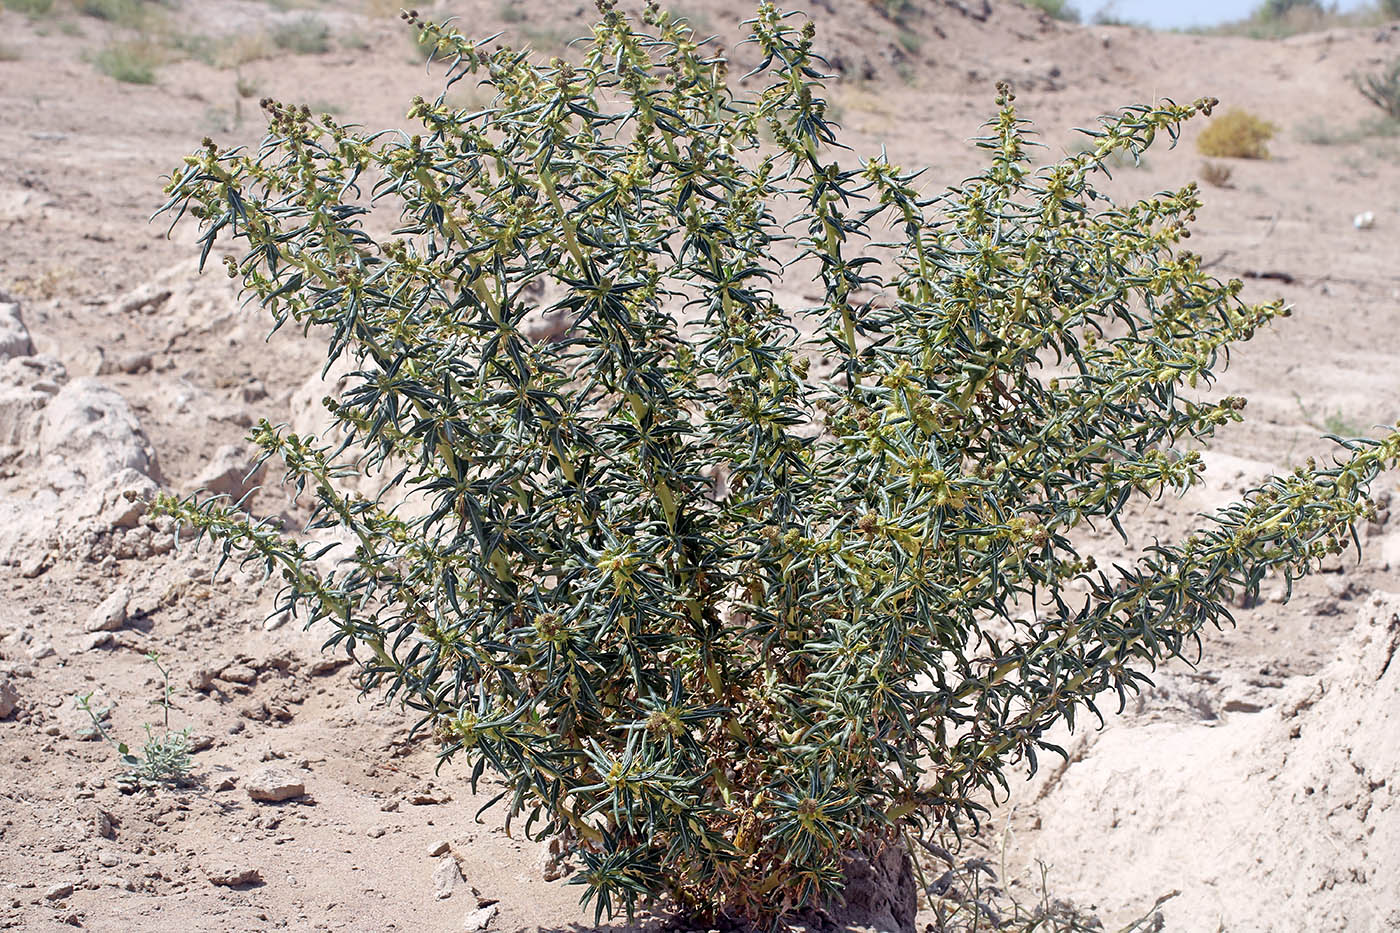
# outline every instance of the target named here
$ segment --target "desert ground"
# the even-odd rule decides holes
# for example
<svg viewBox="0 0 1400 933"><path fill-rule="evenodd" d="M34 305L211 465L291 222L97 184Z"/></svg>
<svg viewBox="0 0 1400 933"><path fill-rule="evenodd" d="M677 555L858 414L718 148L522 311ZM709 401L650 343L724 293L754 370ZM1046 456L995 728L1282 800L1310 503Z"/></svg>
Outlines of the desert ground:
<svg viewBox="0 0 1400 933"><path fill-rule="evenodd" d="M432 741L409 736L410 716L360 693L342 656L320 650L326 634L271 614L275 586L173 536L121 493L247 490L247 429L261 417L316 428L322 349L243 308L220 268L198 276L192 224L170 234L158 219L163 179L202 138L255 146L265 125L256 101L265 95L370 126L399 126L412 96L437 94L443 69L425 66L392 4L186 0L101 4L60 1L0 6L0 928L23 930L592 930L564 867L502 819L450 764L438 772ZM1090 545L1106 561L1173 534L1265 475L1329 451L1322 433L1359 434L1400 417L1400 140L1374 129L1378 115L1350 79L1400 56L1400 24L1337 28L1272 41L1064 23L1010 1L913 0L897 24L865 0L809 0L834 75L828 87L854 157L884 148L934 190L975 172L981 155L968 141L992 113L995 82L1009 80L1051 155L1075 147L1074 128L1128 103L1214 96L1276 124L1269 160L1220 159L1230 177L1206 192L1190 246L1221 278L1242 277L1248 299L1286 298L1295 313L1240 349L1217 389L1249 397L1247 419L1211 443L1206 486L1136 515L1129 545L1108 531ZM1285 605L1283 581L1268 581L1258 605L1236 607L1237 628L1206 634L1200 664L1165 668L1127 709L1064 738L1071 757L1016 785L959 857L984 859L1007 897L1057 899L1117 930L1166 895L1159 929L1187 931L1380 931L1400 929L1400 663L1400 529L1385 510L1359 533L1366 550L1300 582ZM160 724L163 680L150 652L171 672L170 724L194 734L192 785L129 793L116 754L73 700L88 693L112 736L140 747L145 723ZM593 4L463 0L419 8L551 53L590 22ZM1114 190L1139 195L1201 177L1197 120L1179 142L1118 170ZM751 7L742 0L689 0L684 9L731 48ZM248 503L255 513L296 518L303 507L270 476ZM150 83L114 79L113 49L151 64ZM923 867L933 881L948 867L930 858ZM1382 506L1396 478L1382 478Z"/></svg>

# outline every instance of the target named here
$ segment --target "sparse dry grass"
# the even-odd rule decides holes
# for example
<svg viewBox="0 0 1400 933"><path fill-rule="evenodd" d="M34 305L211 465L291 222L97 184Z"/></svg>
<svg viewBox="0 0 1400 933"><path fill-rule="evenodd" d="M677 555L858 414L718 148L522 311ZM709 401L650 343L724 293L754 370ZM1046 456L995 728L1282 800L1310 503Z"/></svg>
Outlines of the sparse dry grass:
<svg viewBox="0 0 1400 933"><path fill-rule="evenodd" d="M66 265L51 265L29 274L16 277L10 287L19 297L40 300L48 300L60 295L72 292L74 283L79 279L75 269Z"/></svg>
<svg viewBox="0 0 1400 933"><path fill-rule="evenodd" d="M49 13L53 7L53 0L3 0L3 6L10 11L30 16L41 16Z"/></svg>
<svg viewBox="0 0 1400 933"><path fill-rule="evenodd" d="M398 0L366 0L365 7L366 14L372 17L383 18L397 18L404 9L404 4Z"/></svg>
<svg viewBox="0 0 1400 933"><path fill-rule="evenodd" d="M74 9L81 14L128 29L143 30L149 26L156 17L157 10L152 9L157 5L141 0L74 0Z"/></svg>
<svg viewBox="0 0 1400 933"><path fill-rule="evenodd" d="M324 20L314 15L306 15L276 26L269 31L272 42L279 49L297 54L322 54L330 49L330 28Z"/></svg>
<svg viewBox="0 0 1400 933"><path fill-rule="evenodd" d="M111 42L96 53L92 61L100 72L120 82L134 84L147 85L155 83L157 69L165 60L164 56L156 45L147 39Z"/></svg>
<svg viewBox="0 0 1400 933"><path fill-rule="evenodd" d="M1202 162L1200 169L1201 178L1207 183L1215 187L1223 188L1232 187L1231 182L1232 170L1230 166L1222 163L1207 160Z"/></svg>
<svg viewBox="0 0 1400 933"><path fill-rule="evenodd" d="M1243 19L1214 26L1193 28L1185 31L1198 34L1240 36L1258 39L1277 39L1299 34L1346 27L1361 27L1378 25L1393 17L1376 5L1369 5L1353 10L1343 11L1314 0L1266 0L1257 6L1251 15Z"/></svg>
<svg viewBox="0 0 1400 933"><path fill-rule="evenodd" d="M1389 117L1362 121L1350 127L1334 126L1324 123L1309 125L1299 130L1298 135L1302 141L1315 145L1349 145L1372 139L1382 139L1400 136L1400 121Z"/></svg>

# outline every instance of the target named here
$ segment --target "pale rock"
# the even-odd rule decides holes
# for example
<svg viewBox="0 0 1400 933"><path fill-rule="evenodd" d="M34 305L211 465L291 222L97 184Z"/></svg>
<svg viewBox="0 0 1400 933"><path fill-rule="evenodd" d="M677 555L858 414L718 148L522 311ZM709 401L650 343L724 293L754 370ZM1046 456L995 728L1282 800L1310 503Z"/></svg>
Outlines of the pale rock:
<svg viewBox="0 0 1400 933"><path fill-rule="evenodd" d="M55 655L56 651L52 644L45 640L37 640L30 644L27 652L30 659L35 661L42 660Z"/></svg>
<svg viewBox="0 0 1400 933"><path fill-rule="evenodd" d="M115 838L114 820L111 814L100 807L95 807L92 814L92 825L94 834L100 838L111 840Z"/></svg>
<svg viewBox="0 0 1400 933"><path fill-rule="evenodd" d="M97 370L97 375L103 375L115 373L135 374L150 371L153 366L153 355L149 352L132 352L110 357L104 354Z"/></svg>
<svg viewBox="0 0 1400 933"><path fill-rule="evenodd" d="M98 631L86 635L77 642L77 650L81 652L88 652L109 647L114 644L115 639L110 631Z"/></svg>
<svg viewBox="0 0 1400 933"><path fill-rule="evenodd" d="M349 664L351 659L345 657L320 657L309 665L308 673L313 676L324 676L335 672Z"/></svg>
<svg viewBox="0 0 1400 933"><path fill-rule="evenodd" d="M256 682L258 674L256 670L244 664L233 664L223 669L218 676L223 681L243 685L251 685Z"/></svg>
<svg viewBox="0 0 1400 933"><path fill-rule="evenodd" d="M192 689L202 692L206 692L213 688L215 682L221 671L220 666L202 666L196 668L188 678L188 684Z"/></svg>
<svg viewBox="0 0 1400 933"><path fill-rule="evenodd" d="M127 529L122 534L113 536L114 551L115 555L119 560L150 557L153 552L153 538L151 528L141 525Z"/></svg>
<svg viewBox="0 0 1400 933"><path fill-rule="evenodd" d="M98 853L97 859L100 865L104 867L111 868L119 866L122 860L117 854L108 850L103 850Z"/></svg>
<svg viewBox="0 0 1400 933"><path fill-rule="evenodd" d="M430 846L429 853L429 857L437 857L442 856L450 852L451 848L450 843L446 840L439 840Z"/></svg>
<svg viewBox="0 0 1400 933"><path fill-rule="evenodd" d="M10 717L18 707L19 701L19 695L12 682L8 677L0 676L0 720Z"/></svg>
<svg viewBox="0 0 1400 933"><path fill-rule="evenodd" d="M290 400L289 422L293 431L303 437L309 435L319 437L323 440L331 440L330 430L335 420L324 405L324 398L339 399L351 383L351 374L357 370L356 362L343 355L324 373L319 369L310 376L294 391Z"/></svg>
<svg viewBox="0 0 1400 933"><path fill-rule="evenodd" d="M441 857L433 873L434 894L437 899L449 899L463 880L458 864L452 854Z"/></svg>
<svg viewBox="0 0 1400 933"><path fill-rule="evenodd" d="M6 293L0 292L0 360L29 356L35 352L30 335L22 320L19 302Z"/></svg>
<svg viewBox="0 0 1400 933"><path fill-rule="evenodd" d="M540 849L537 862L542 880L549 882L556 881L564 877L573 870L568 861L564 848L563 840L556 836L551 838L548 844Z"/></svg>
<svg viewBox="0 0 1400 933"><path fill-rule="evenodd" d="M90 485L128 468L152 477L157 476L155 451L126 400L117 392L96 378L82 377L64 385L43 410L38 442L42 460L54 469L76 474L84 485Z"/></svg>
<svg viewBox="0 0 1400 933"><path fill-rule="evenodd" d="M31 579L39 576L51 566L51 554L46 551L35 551L23 558L19 564L19 570L20 576L26 579Z"/></svg>
<svg viewBox="0 0 1400 933"><path fill-rule="evenodd" d="M427 806L438 805L450 802L452 798L450 794L435 787L430 783L427 785L411 793L408 798L408 804L415 806Z"/></svg>
<svg viewBox="0 0 1400 933"><path fill-rule="evenodd" d="M0 527L5 530L0 536L0 564L36 570L36 577L56 554L68 559L75 559L75 553L64 550L61 538L60 516L64 514L65 502L50 489L41 489L10 497L0 496ZM43 555L37 565L33 562L36 555Z"/></svg>
<svg viewBox="0 0 1400 933"><path fill-rule="evenodd" d="M195 487L217 495L225 495L236 501L262 482L265 472L265 463L259 462L256 454L239 445L224 445L218 449L195 479Z"/></svg>
<svg viewBox="0 0 1400 933"><path fill-rule="evenodd" d="M114 304L113 311L120 315L139 313L152 313L160 308L172 295L172 288L158 281L144 284L129 292Z"/></svg>
<svg viewBox="0 0 1400 933"><path fill-rule="evenodd" d="M123 584L116 589L93 610L85 625L85 632L92 633L117 631L126 623L128 615L128 606L133 597L132 589L127 585Z"/></svg>
<svg viewBox="0 0 1400 933"><path fill-rule="evenodd" d="M288 769L279 767L268 767L259 770L248 777L243 786L251 799L260 802L282 802L302 795L306 792L302 779Z"/></svg>
<svg viewBox="0 0 1400 933"><path fill-rule="evenodd" d="M1376 550L1383 569L1387 570L1400 568L1400 532L1389 532L1382 537Z"/></svg>
<svg viewBox="0 0 1400 933"><path fill-rule="evenodd" d="M0 462L19 460L36 452L43 410L67 380L67 371L57 359L47 356L26 356L0 361Z"/></svg>
<svg viewBox="0 0 1400 933"><path fill-rule="evenodd" d="M498 906L493 904L474 910L466 915L463 928L466 933L488 930L498 913Z"/></svg>
<svg viewBox="0 0 1400 933"><path fill-rule="evenodd" d="M103 533L118 529L135 528L148 508L145 503L159 491L158 485L147 475L135 469L126 468L102 478L83 492L82 497L72 506L71 515L74 520L88 524Z"/></svg>
<svg viewBox="0 0 1400 933"><path fill-rule="evenodd" d="M559 303L567 294L567 287L551 278L537 278L527 285L523 297L531 305L518 322L518 330L528 339L536 343L557 342L567 339L575 330L576 318L574 311L559 308Z"/></svg>
<svg viewBox="0 0 1400 933"><path fill-rule="evenodd" d="M527 338L536 343L552 343L562 341L572 333L575 325L575 319L572 313L566 310L532 309L520 322L519 329Z"/></svg>
<svg viewBox="0 0 1400 933"><path fill-rule="evenodd" d="M65 898L71 895L75 889L75 884L68 882L61 882L52 885L44 891L44 898L51 901Z"/></svg>
<svg viewBox="0 0 1400 933"><path fill-rule="evenodd" d="M233 887L256 884L262 881L260 870L254 867L221 860L205 867L204 871L211 884L218 886Z"/></svg>

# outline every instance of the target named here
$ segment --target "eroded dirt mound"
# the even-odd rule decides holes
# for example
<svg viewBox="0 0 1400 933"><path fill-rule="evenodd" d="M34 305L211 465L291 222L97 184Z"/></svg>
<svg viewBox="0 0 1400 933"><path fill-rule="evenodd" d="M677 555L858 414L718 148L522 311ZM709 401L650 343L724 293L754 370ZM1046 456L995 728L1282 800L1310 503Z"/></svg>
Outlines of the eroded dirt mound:
<svg viewBox="0 0 1400 933"><path fill-rule="evenodd" d="M1118 913L1130 912L1175 888L1183 893L1163 908L1173 930L1386 930L1400 929L1400 665L1394 661L1400 642L1400 595L1376 592L1355 613L1355 628L1338 644L1334 660L1315 675L1292 678L1286 684L1174 674L1163 677L1137 710L1076 748L1074 762L1036 783L1021 816L1039 824L1024 853L1073 870L1062 875L1059 891Z"/></svg>

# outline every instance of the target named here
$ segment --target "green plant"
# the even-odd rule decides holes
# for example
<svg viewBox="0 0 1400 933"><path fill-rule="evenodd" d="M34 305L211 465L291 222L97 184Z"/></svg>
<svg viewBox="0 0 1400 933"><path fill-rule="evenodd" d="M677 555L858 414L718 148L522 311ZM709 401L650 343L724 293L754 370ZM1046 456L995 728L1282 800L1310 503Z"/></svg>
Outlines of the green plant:
<svg viewBox="0 0 1400 933"><path fill-rule="evenodd" d="M270 30L272 42L277 48L297 54L322 54L330 49L330 29L325 21L314 15L305 15L277 25Z"/></svg>
<svg viewBox="0 0 1400 933"><path fill-rule="evenodd" d="M94 731L116 749L121 763L126 769L123 776L128 787L182 786L188 778L192 768L189 727L174 733L170 728L169 717L173 692L170 682L170 671L162 665L157 653L151 652L144 656L153 663L162 677L162 689L160 698L151 702L162 706L163 724L160 734L153 732L150 722L144 724L146 739L139 756L133 753L126 743L115 740L107 730L106 723L111 708L94 708L91 704L93 693L75 696L75 705L90 717Z"/></svg>
<svg viewBox="0 0 1400 933"><path fill-rule="evenodd" d="M1363 6L1347 11L1341 11L1336 3L1325 5L1317 0L1268 0L1256 7L1247 18L1214 26L1191 28L1191 32L1221 35L1240 35L1258 39L1278 39L1323 29L1370 25L1377 20L1374 8Z"/></svg>
<svg viewBox="0 0 1400 933"><path fill-rule="evenodd" d="M156 78L155 69L163 60L158 50L145 40L110 43L98 51L93 60L96 67L104 74L120 82L136 84L153 84Z"/></svg>
<svg viewBox="0 0 1400 933"><path fill-rule="evenodd" d="M51 12L53 5L53 0L3 0L3 6L7 9L20 14L31 16L41 16Z"/></svg>
<svg viewBox="0 0 1400 933"><path fill-rule="evenodd" d="M1299 11L1320 14L1326 11L1320 0L1264 0L1252 13L1252 17L1258 20L1276 20L1295 14Z"/></svg>
<svg viewBox="0 0 1400 933"><path fill-rule="evenodd" d="M1215 102L1128 107L1091 132L1092 149L1033 171L1028 130L1003 86L982 174L931 198L883 155L844 165L819 84L812 30L763 3L749 25L760 59L754 96L729 86L726 62L650 4L639 26L601 0L602 19L573 62L549 62L420 22L420 40L449 61L448 88L473 76L496 95L483 111L415 98L416 133L368 133L268 100L271 131L258 154L205 143L171 175L165 212L199 219L202 266L218 244L243 244L224 264L274 323L326 335L328 363L349 363L348 389L324 401L332 424L318 439L261 421L251 438L317 506L304 539L218 500L158 495L151 507L284 581L279 607L329 627L329 642L359 660L362 686L404 702L475 782L490 768L507 784L498 796L532 836L558 836L584 863L576 879L599 915L667 895L686 913L774 923L839 891L848 852L888 853L924 829L964 825L1016 767L1059 752L1046 730L1139 689L1147 668L1196 648L1204 627L1229 623L1228 603L1275 571L1292 578L1346 547L1372 478L1400 458L1400 434L1343 443L1337 463L1273 478L1178 543L1157 543L1109 571L1074 549L1075 529L1118 521L1130 502L1192 487L1203 466L1193 446L1242 416L1243 399L1201 397L1228 349L1287 312L1281 302L1249 305L1178 246L1200 204L1194 184L1118 208L1094 184L1110 158L1142 151ZM776 284L817 281L822 297L798 309ZM552 339L527 338L544 310L565 320ZM371 496L345 491L350 476L378 478Z"/></svg>
<svg viewBox="0 0 1400 933"><path fill-rule="evenodd" d="M74 7L79 13L124 27L138 29L148 24L151 4L145 0L75 0Z"/></svg>
<svg viewBox="0 0 1400 933"><path fill-rule="evenodd" d="M1141 151L1118 150L1108 154L1103 159L1102 170L1111 177L1111 171L1119 169L1138 169L1147 167L1147 161ZM1092 137L1087 139L1079 139L1069 147L1069 151L1078 154L1094 153L1098 145Z"/></svg>
<svg viewBox="0 0 1400 933"><path fill-rule="evenodd" d="M1295 400L1306 424L1317 430L1324 431L1330 435L1344 438L1363 437L1366 429L1360 423L1351 420L1339 409L1318 419L1314 410L1305 405L1301 397L1295 393Z"/></svg>
<svg viewBox="0 0 1400 933"><path fill-rule="evenodd" d="M1123 27L1141 29L1152 29L1151 25L1144 21L1136 20L1103 10L1095 13L1092 19L1094 25Z"/></svg>
<svg viewBox="0 0 1400 933"><path fill-rule="evenodd" d="M1400 18L1400 0L1379 0L1378 7L1379 12L1385 17L1389 19Z"/></svg>
<svg viewBox="0 0 1400 933"><path fill-rule="evenodd" d="M1023 0L1029 6L1042 11L1057 20L1076 23L1081 22L1081 13L1067 0Z"/></svg>
<svg viewBox="0 0 1400 933"><path fill-rule="evenodd" d="M1396 58L1378 72L1354 79L1360 93L1384 112L1391 121L1400 121L1400 58Z"/></svg>
<svg viewBox="0 0 1400 933"><path fill-rule="evenodd" d="M1211 157L1258 159L1269 159L1269 153L1266 143L1274 134L1277 127L1242 109L1233 109L1210 121L1197 139L1197 148L1204 155Z"/></svg>
<svg viewBox="0 0 1400 933"><path fill-rule="evenodd" d="M894 22L902 23L908 15L914 11L913 0L866 0L879 14Z"/></svg>

